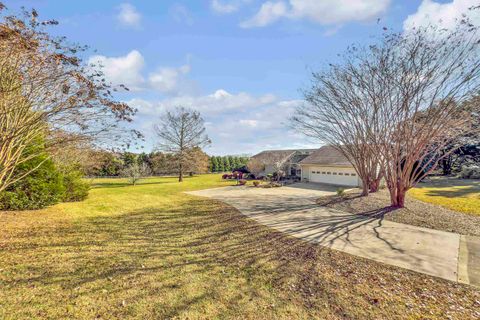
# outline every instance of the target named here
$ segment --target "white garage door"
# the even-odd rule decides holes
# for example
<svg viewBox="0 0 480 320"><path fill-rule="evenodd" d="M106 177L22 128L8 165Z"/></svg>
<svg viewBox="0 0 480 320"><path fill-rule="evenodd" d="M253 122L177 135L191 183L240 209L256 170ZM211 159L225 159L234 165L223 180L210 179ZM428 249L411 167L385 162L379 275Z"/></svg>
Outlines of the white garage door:
<svg viewBox="0 0 480 320"><path fill-rule="evenodd" d="M354 186L358 186L358 176L353 168L347 168L325 167L310 167L306 170L309 170L309 180L312 182L333 184L337 185Z"/></svg>

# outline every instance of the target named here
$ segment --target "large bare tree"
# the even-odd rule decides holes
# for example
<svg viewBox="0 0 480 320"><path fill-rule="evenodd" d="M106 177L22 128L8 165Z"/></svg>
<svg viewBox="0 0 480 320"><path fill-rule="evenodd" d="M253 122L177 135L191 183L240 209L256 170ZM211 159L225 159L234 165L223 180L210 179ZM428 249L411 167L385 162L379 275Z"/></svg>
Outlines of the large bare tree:
<svg viewBox="0 0 480 320"><path fill-rule="evenodd" d="M188 167L192 167L192 161L196 160L192 157L192 151L198 148L202 148L211 143L206 132L204 121L199 112L183 107L178 107L171 111L167 111L160 119L159 123L154 126L155 131L160 140L158 146L160 150L174 154L176 158L179 177L179 182L183 182L183 176Z"/></svg>
<svg viewBox="0 0 480 320"><path fill-rule="evenodd" d="M362 181L362 194L367 195L371 192L377 192L383 173L381 162L371 143L371 137L376 129L372 124L375 116L372 107L371 91L377 89L372 87L369 79L372 75L362 65L358 65L350 58L356 49L349 49L344 56L344 61L336 65L330 64L328 68L312 74L312 85L304 91L304 95L306 103L298 107L292 121L294 128L309 136L314 138L325 144L331 145L343 154L352 164Z"/></svg>
<svg viewBox="0 0 480 320"><path fill-rule="evenodd" d="M125 132L118 125L118 121L130 121L135 111L126 104L115 101L112 96L112 89L103 77L102 73L92 66L84 65L79 55L87 49L77 45L69 45L64 38L51 37L45 30L48 26L55 25L56 21L39 21L37 11L33 10L18 16L4 16L0 22L0 191L31 173L35 168L21 175L16 174L17 165L39 155L35 153L25 154L26 148L36 141L42 140L45 148L36 148L40 151L83 140L91 143L120 140L119 136ZM5 10L4 6L0 3L0 11Z"/></svg>
<svg viewBox="0 0 480 320"><path fill-rule="evenodd" d="M463 18L454 29L446 29L435 26L427 26L399 33L385 33L379 42L367 47L350 47L339 63L331 65L324 71L314 74L314 84L306 95L309 104L298 110L299 115L293 119L308 134L335 145L352 161L361 178L366 179L363 171L383 174L390 193L392 206L404 207L406 192L434 169L442 158L448 156L458 146L454 143L459 137L479 129L474 124L475 119L465 106L480 91L480 40L478 28Z"/></svg>

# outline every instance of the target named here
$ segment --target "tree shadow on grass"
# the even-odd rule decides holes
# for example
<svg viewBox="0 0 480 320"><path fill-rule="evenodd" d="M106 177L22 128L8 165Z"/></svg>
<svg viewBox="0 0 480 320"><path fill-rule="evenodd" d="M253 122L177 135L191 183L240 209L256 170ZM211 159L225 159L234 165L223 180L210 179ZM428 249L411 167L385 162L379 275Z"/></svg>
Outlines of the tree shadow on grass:
<svg viewBox="0 0 480 320"><path fill-rule="evenodd" d="M361 279L370 279L370 290L387 301L389 295L381 294L378 279L391 281L397 285L399 281L408 286L412 281L407 272L403 275L390 267L310 244L264 227L245 217L231 207L208 199L190 199L167 208L150 207L120 215L85 218L72 225L66 225L44 234L39 230L26 234L8 249L16 256L15 263L27 263L27 268L2 282L5 288L30 291L34 288L50 288L38 293L36 300L53 295L58 291L69 297L69 301L54 301L60 306L86 300L91 302L88 309L105 316L124 317L142 314L159 318L181 317L184 312L196 312L200 316L207 306L216 309L206 317L220 317L226 313L240 315L247 310L257 310L254 316L273 318L276 314L271 301L275 298L275 304L286 306L293 303L301 306L306 314L336 318L352 318L376 314L391 317L395 312L389 307L373 310L371 300L358 286L364 285ZM128 305L143 305L142 309L129 310L118 305L124 299ZM397 315L402 316L405 310L401 307ZM20 261L28 257L28 262Z"/></svg>
<svg viewBox="0 0 480 320"><path fill-rule="evenodd" d="M106 188L115 188L130 187L134 187L132 183L126 182L95 182L97 183L92 183L91 187L95 189ZM159 181L153 182L139 181L136 186L149 185L158 185L162 184L173 183L172 181Z"/></svg>

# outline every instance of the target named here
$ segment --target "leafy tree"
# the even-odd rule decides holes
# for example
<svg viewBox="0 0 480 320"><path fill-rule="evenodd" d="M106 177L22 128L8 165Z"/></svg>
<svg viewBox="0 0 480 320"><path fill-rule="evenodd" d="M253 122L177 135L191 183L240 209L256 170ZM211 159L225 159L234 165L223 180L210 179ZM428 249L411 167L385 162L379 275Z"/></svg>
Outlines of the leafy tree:
<svg viewBox="0 0 480 320"><path fill-rule="evenodd" d="M22 179L16 179L14 183L10 184L4 191L0 192L0 210L27 210L38 209L58 203L63 199L65 192L65 187L63 183L63 176L55 167L54 163L46 152L43 142L37 139L35 144L28 146L25 150L27 156L32 155L36 157L30 157L28 161L23 162L17 166L15 173L19 176L27 172L31 172ZM32 167L37 169L32 171Z"/></svg>
<svg viewBox="0 0 480 320"><path fill-rule="evenodd" d="M119 123L131 120L135 110L124 103L116 101L111 93L115 90L103 78L103 74L98 66L88 65L82 62L81 57L86 48L82 46L68 44L65 38L52 36L46 32L45 26L58 24L56 21L40 21L36 11L24 12L23 16L9 16L2 12L0 16L0 64L2 68L0 75L0 191L24 178L41 167L41 163L22 171L22 176L14 172L26 167L21 165L35 158L48 161L49 155L45 156L44 150L39 150L37 154L25 151L36 139L43 138L46 150L81 141L89 141L100 144L128 142L130 135L125 136L126 130L120 128ZM0 5L0 11L5 11L5 6Z"/></svg>

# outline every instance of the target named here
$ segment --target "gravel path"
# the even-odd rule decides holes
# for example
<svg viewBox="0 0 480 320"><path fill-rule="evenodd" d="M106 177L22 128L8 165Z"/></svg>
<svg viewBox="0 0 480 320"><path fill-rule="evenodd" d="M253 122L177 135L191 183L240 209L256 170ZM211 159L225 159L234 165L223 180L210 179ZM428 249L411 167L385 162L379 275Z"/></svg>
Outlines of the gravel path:
<svg viewBox="0 0 480 320"><path fill-rule="evenodd" d="M389 198L387 190L382 190L377 193L372 194L367 197L360 197L359 192L354 191L347 193L346 198L339 198L337 195L322 197L317 200L318 204L331 208L352 213L367 215L383 216L386 220L439 230L453 232L465 235L480 236L480 217L457 212L438 206L407 197L405 208L393 210L388 207L389 203Z"/></svg>

